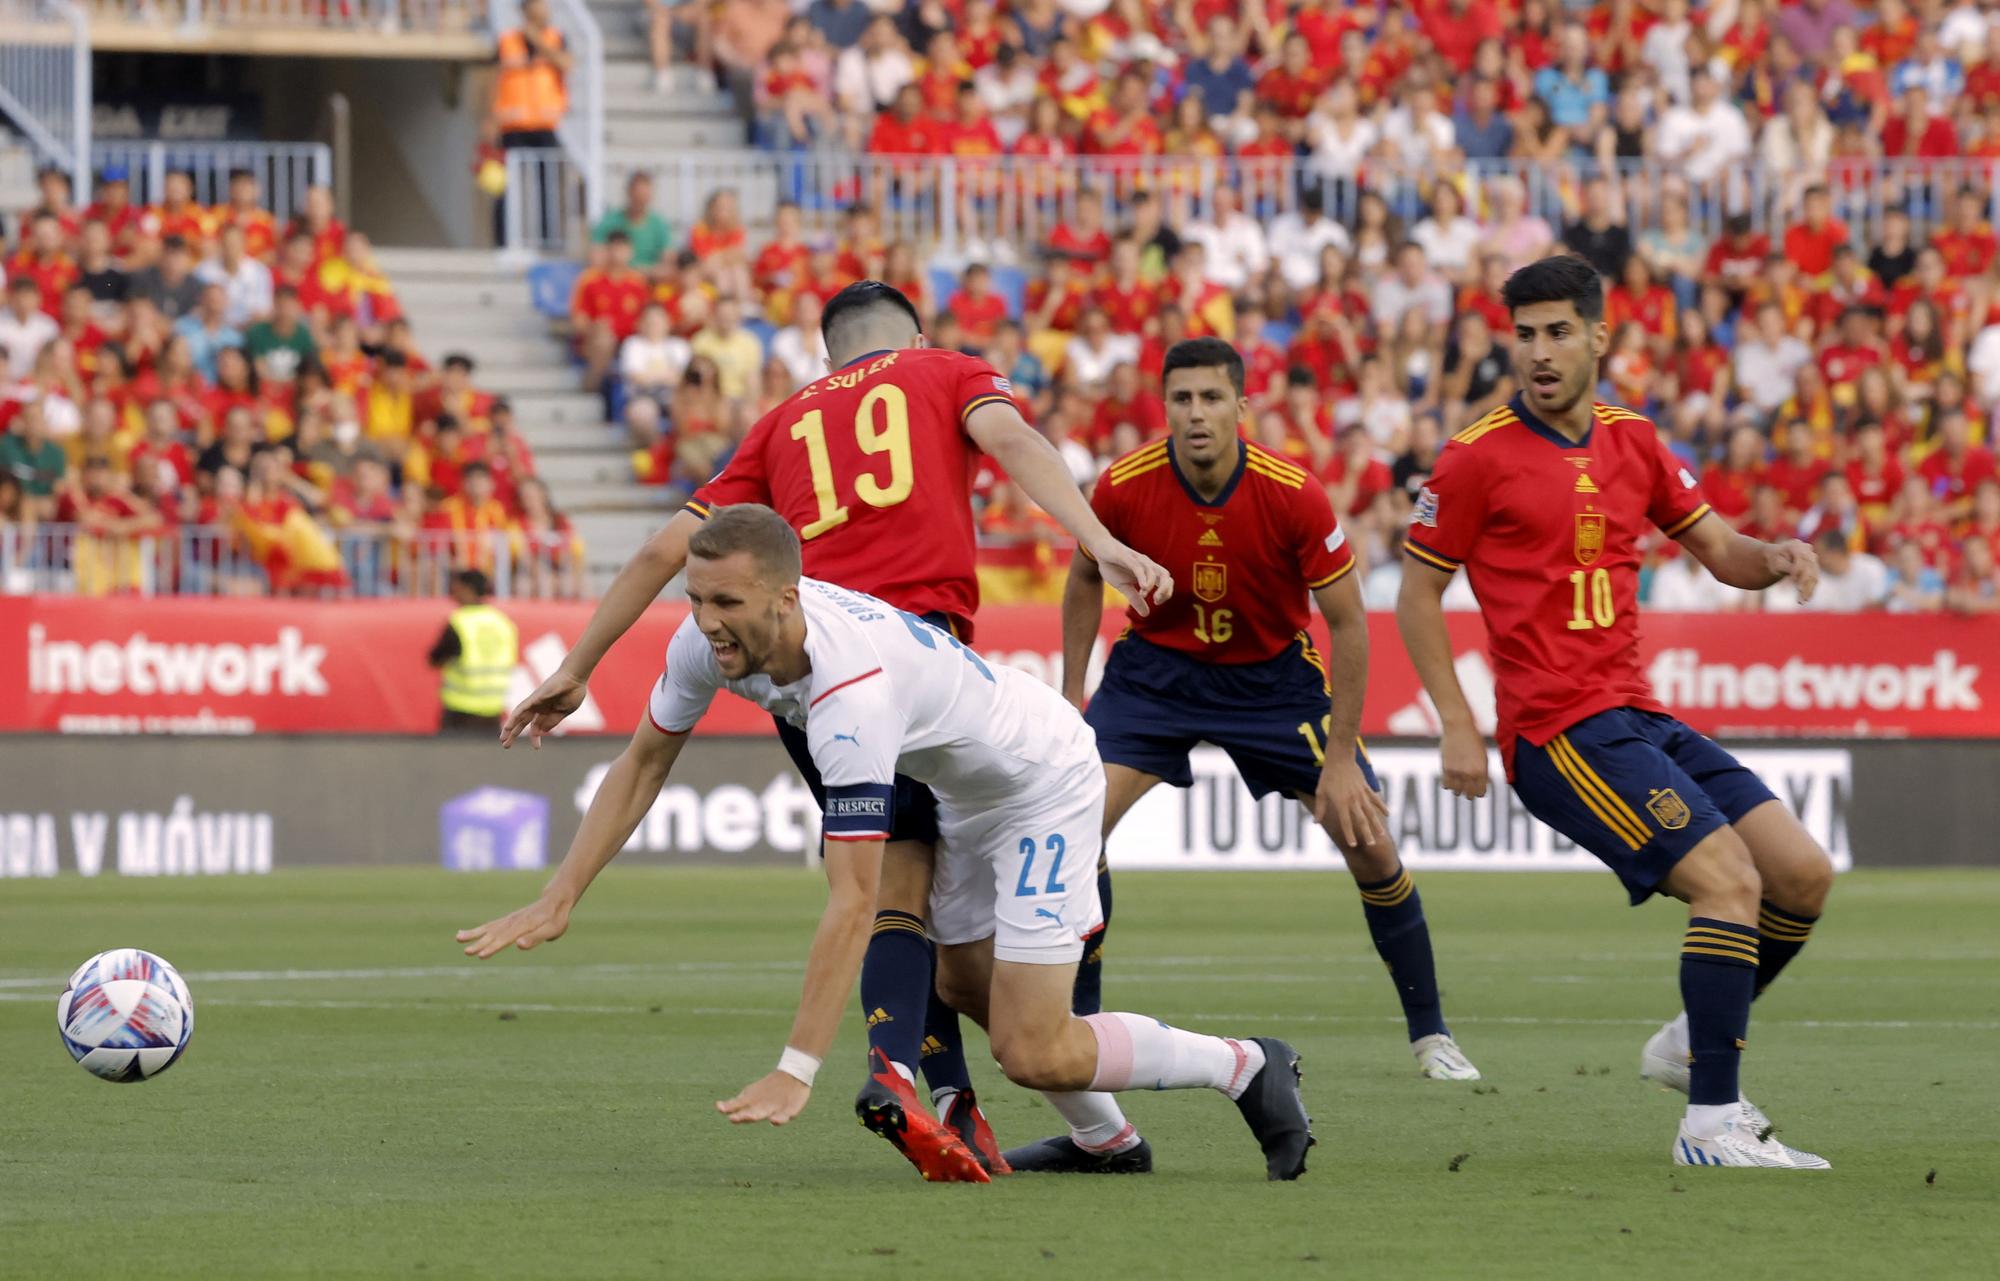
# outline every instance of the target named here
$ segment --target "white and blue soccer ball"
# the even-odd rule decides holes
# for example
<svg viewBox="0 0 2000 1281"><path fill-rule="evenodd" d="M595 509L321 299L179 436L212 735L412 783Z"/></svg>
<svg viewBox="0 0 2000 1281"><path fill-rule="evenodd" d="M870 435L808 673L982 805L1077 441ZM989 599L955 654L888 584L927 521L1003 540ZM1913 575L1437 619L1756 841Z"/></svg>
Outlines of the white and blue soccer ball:
<svg viewBox="0 0 2000 1281"><path fill-rule="evenodd" d="M93 956L74 972L58 1002L58 1025L66 1049L83 1068L104 1080L123 1083L147 1080L170 1067L185 1050L194 1027L194 1005L180 974L165 959L140 949L116 949Z"/></svg>

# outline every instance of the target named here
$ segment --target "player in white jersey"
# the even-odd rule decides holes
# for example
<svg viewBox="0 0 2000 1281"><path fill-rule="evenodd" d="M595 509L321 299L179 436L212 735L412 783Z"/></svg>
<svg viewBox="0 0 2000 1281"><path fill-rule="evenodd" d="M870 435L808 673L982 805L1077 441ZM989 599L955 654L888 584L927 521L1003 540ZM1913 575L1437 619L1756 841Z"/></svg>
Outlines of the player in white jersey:
<svg viewBox="0 0 2000 1281"><path fill-rule="evenodd" d="M798 537L775 511L747 503L721 509L690 539L687 588L691 614L674 636L644 724L606 776L562 865L537 903L459 936L469 953L482 957L560 937L577 898L625 843L656 797L693 726L719 689L728 689L801 728L828 792L825 820L830 898L812 944L800 1006L778 1068L716 1106L733 1121L785 1123L802 1111L855 982L867 940L898 773L927 785L938 798L940 845L929 908L941 989L988 1030L995 1058L1011 1081L1043 1091L1082 1142L1114 1148L1135 1138L1104 1091L1214 1087L1235 1101L1264 1150L1269 1178L1297 1178L1313 1139L1298 1088L1298 1055L1284 1041L1200 1036L1133 1013L1072 1017L1069 999L1085 935L1099 922L1096 871L1104 788L1093 732L1057 692L1022 672L990 665L946 633L871 597L801 576ZM984 1183L988 1176L956 1136L913 1106L906 1080L879 1053L856 1107L864 1122L903 1149L927 1147L926 1177Z"/></svg>

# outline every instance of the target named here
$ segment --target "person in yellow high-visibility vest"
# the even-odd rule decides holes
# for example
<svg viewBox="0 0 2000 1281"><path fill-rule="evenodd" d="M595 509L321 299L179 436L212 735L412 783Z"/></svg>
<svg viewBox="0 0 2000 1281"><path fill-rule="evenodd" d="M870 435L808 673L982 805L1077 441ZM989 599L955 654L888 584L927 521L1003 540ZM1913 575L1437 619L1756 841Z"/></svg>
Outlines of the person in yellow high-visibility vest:
<svg viewBox="0 0 2000 1281"><path fill-rule="evenodd" d="M427 659L432 667L442 669L440 733L497 733L500 719L505 713L510 682L518 659L519 641L517 625L489 602L491 583L481 570L464 570L453 575L450 596L457 605Z"/></svg>

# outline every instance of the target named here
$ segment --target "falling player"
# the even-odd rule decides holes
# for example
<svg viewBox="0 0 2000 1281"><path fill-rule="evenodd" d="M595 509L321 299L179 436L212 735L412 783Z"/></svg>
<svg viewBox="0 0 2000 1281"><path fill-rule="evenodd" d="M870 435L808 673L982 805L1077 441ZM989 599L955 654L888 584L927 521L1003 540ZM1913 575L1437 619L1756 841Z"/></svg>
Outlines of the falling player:
<svg viewBox="0 0 2000 1281"><path fill-rule="evenodd" d="M1454 1043L1442 1016L1429 935L1420 897L1381 821L1386 810L1357 736L1367 675L1366 617L1348 548L1323 488L1294 465L1242 439L1244 364L1233 346L1216 338L1177 343L1164 357L1163 380L1169 435L1118 459L1099 481L1091 504L1112 534L1171 570L1184 591L1147 615L1131 614L1127 633L1113 646L1085 716L1096 734L1106 776L1105 835L1156 784L1190 787L1189 751L1202 740L1224 748L1255 796L1284 792L1305 803L1341 851L1357 883L1370 933L1401 998L1412 1047L1425 1077L1477 1081L1479 1074ZM1073 560L1064 599L1064 695L1083 706L1085 668L1103 616L1103 578L1086 553ZM1150 1149L1133 1134L1111 1151L1078 1136L1061 1136L1005 1154L1015 1169L1067 1172L1142 1172L1150 1168ZM1330 629L1333 647L1323 660L1307 634L1309 601L1316 602ZM1079 992L1079 1011L1094 1011L1097 993Z"/></svg>
<svg viewBox="0 0 2000 1281"><path fill-rule="evenodd" d="M1075 486L1058 454L1017 412L1007 383L987 362L952 351L925 349L916 310L900 292L877 281L849 285L825 305L821 322L831 370L755 424L724 470L635 555L610 586L564 666L509 716L501 741L548 732L580 704L590 675L604 654L684 566L689 540L715 508L756 501L779 509L803 540L805 565L817 575L871 593L967 640L978 597L969 488L973 450L992 456L1026 493L1112 567L1112 583L1137 601L1164 600L1172 584L1157 566L1110 538ZM934 1124L915 1103L911 1070L921 1062L939 1115L987 1167L1005 1172L1000 1152L970 1088L955 1014L937 1002L923 917L937 832L931 799L920 785L903 780L882 874L879 909L860 978L874 1069L857 1105L866 1117L875 1093L901 1095L909 1132L887 1135L923 1170ZM1079 1095L1065 1102L1072 1124L1107 1135L1126 1128L1122 1114L1109 1096ZM779 716L776 730L823 809L827 797L802 732ZM851 874L848 855L836 848L826 867L830 878Z"/></svg>
<svg viewBox="0 0 2000 1281"><path fill-rule="evenodd" d="M988 1028L995 1057L1010 1080L1044 1094L1065 1115L1074 1092L1211 1087L1235 1101L1263 1150L1269 1179L1297 1178L1313 1140L1298 1086L1298 1055L1283 1040L1206 1037L1126 1012L1073 1017L1070 1002L1078 962L1098 914L1095 874L1105 785L1090 728L1056 692L1024 672L988 664L946 632L876 598L801 576L800 540L782 517L760 505L720 508L690 540L687 589L691 612L673 636L646 718L594 796L566 859L537 903L459 936L481 957L561 936L575 903L644 817L717 690L727 689L779 716L803 735L826 791L825 836L848 856L812 943L801 1004L776 1070L718 1108L733 1121L785 1123L803 1110L860 968L903 776L929 787L941 836L929 909L943 985L968 995L966 1010ZM908 1098L884 1093L863 1114L874 1129L899 1134L911 1123ZM949 1131L937 1131L962 1157L939 1177L985 1183L987 1174Z"/></svg>
<svg viewBox="0 0 2000 1281"><path fill-rule="evenodd" d="M1671 1158L1677 1164L1822 1169L1828 1162L1775 1141L1765 1116L1739 1094L1738 1075L1752 1001L1803 947L1832 883L1828 856L1764 784L1723 749L1666 714L1641 674L1636 621L1641 539L1649 523L1677 540L1721 582L1751 591L1791 579L1803 601L1818 580L1814 553L1802 542L1765 543L1735 532L1704 503L1695 479L1666 449L1645 417L1592 399L1592 390L1608 341L1600 276L1581 259L1560 255L1514 272L1502 292L1516 331L1512 357L1520 394L1457 434L1443 451L1413 514L1397 617L1412 660L1441 717L1443 785L1464 797L1482 797L1488 786L1487 754L1456 676L1440 599L1454 572L1465 567L1485 621L1498 695L1498 742L1508 777L1529 812L1589 850L1618 874L1635 906L1658 892L1685 901L1691 914L1679 962L1684 1012L1647 1042L1641 1073L1689 1096Z"/></svg>

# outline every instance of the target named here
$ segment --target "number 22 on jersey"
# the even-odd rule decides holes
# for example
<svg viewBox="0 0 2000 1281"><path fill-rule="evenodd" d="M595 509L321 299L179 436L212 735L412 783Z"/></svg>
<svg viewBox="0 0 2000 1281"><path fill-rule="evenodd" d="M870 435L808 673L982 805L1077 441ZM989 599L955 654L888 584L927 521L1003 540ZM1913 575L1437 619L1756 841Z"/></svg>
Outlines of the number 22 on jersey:
<svg viewBox="0 0 2000 1281"><path fill-rule="evenodd" d="M853 477L854 497L878 509L896 506L907 500L915 484L910 443L908 400L902 388L885 382L872 388L858 403L852 427L856 444L864 455L887 454L889 467L886 483L872 472L863 470ZM792 425L790 437L804 443L817 504L817 518L799 530L802 540L810 540L848 521L850 508L839 500L827 443L825 419L821 410L810 411ZM877 405L882 406L882 423L877 426Z"/></svg>

